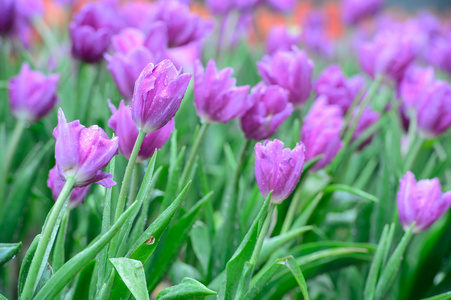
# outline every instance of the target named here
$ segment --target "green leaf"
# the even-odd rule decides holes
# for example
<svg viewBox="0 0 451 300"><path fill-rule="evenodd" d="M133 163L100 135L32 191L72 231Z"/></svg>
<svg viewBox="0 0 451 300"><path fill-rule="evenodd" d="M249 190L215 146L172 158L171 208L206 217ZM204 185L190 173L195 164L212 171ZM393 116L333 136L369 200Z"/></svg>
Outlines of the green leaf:
<svg viewBox="0 0 451 300"><path fill-rule="evenodd" d="M190 234L191 242L193 250L201 265L204 276L208 273L209 266L211 254L211 239L208 227L199 222L195 224L191 230Z"/></svg>
<svg viewBox="0 0 451 300"><path fill-rule="evenodd" d="M39 242L41 234L38 234L33 240L28 249L22 261L19 273L18 284L18 295L20 299L28 273L31 262L33 258Z"/></svg>
<svg viewBox="0 0 451 300"><path fill-rule="evenodd" d="M110 260L113 265L120 276L122 280L128 288L134 297L138 300L148 300L149 296L147 292L147 288L145 275L142 263L141 261L125 258L111 258Z"/></svg>
<svg viewBox="0 0 451 300"><path fill-rule="evenodd" d="M50 264L48 263L47 263L44 269L36 287L36 289L34 293L36 295L42 288L50 279L53 275L53 270Z"/></svg>
<svg viewBox="0 0 451 300"><path fill-rule="evenodd" d="M221 284L220 291L217 299L234 299L238 286L239 281L242 275L245 263L250 259L254 250L257 240L259 232L259 227L266 216L266 213L268 209L270 196L268 196L253 223L240 245L226 265L226 274Z"/></svg>
<svg viewBox="0 0 451 300"><path fill-rule="evenodd" d="M0 300L8 300L6 297L0 294Z"/></svg>
<svg viewBox="0 0 451 300"><path fill-rule="evenodd" d="M82 270L78 279L74 294L74 296L75 294L77 299L89 299L89 294L92 276L93 276L97 260L91 260Z"/></svg>
<svg viewBox="0 0 451 300"><path fill-rule="evenodd" d="M449 292L448 292L438 295L422 299L423 300L447 300L451 299L451 291Z"/></svg>
<svg viewBox="0 0 451 300"><path fill-rule="evenodd" d="M403 259L403 255L412 236L412 232L414 227L414 223L405 233L403 237L390 258L387 263L382 272L376 288L376 299L383 299L390 288L397 274Z"/></svg>
<svg viewBox="0 0 451 300"><path fill-rule="evenodd" d="M373 195L370 194L363 191L350 186L339 184L332 184L334 185L330 185L323 191L326 193L331 193L335 191L341 191L356 195L368 200L375 202L379 202L379 199Z"/></svg>
<svg viewBox="0 0 451 300"><path fill-rule="evenodd" d="M365 285L364 296L365 300L373 300L374 298L376 286L380 270L382 266L384 257L384 253L390 248L391 244L392 243L388 243L389 227L390 226L386 225L383 230L382 235L379 242L378 247L376 251L375 256L371 265L367 280Z"/></svg>
<svg viewBox="0 0 451 300"><path fill-rule="evenodd" d="M35 297L36 300L43 299L51 299L57 295L70 281L73 277L89 263L106 245L117 233L120 228L132 213L136 207L137 203L135 202L127 209L106 233L84 250L76 255L62 266L47 283Z"/></svg>
<svg viewBox="0 0 451 300"><path fill-rule="evenodd" d="M193 299L203 299L207 296L214 295L217 293L214 291L209 289L205 286L199 282L191 278L185 277L180 284L170 287L165 289L159 293L156 299L159 300L177 300L182 299L186 300Z"/></svg>
<svg viewBox="0 0 451 300"><path fill-rule="evenodd" d="M6 243L0 243L0 267L11 259L20 251L22 244L21 242L17 243L10 244Z"/></svg>
<svg viewBox="0 0 451 300"><path fill-rule="evenodd" d="M303 295L305 300L309 300L309 297L306 283L303 275L300 269L295 260L292 256L290 256L284 261L279 263L283 263L290 270L299 286Z"/></svg>
<svg viewBox="0 0 451 300"><path fill-rule="evenodd" d="M198 201L194 207L180 218L173 226L168 229L167 235L163 242L159 247L157 252L152 256L150 264L151 266L148 279L148 290L152 291L161 280L170 266L171 262L175 260L187 238L187 237L193 226L201 209L210 199L213 193L211 192L202 198L202 199Z"/></svg>

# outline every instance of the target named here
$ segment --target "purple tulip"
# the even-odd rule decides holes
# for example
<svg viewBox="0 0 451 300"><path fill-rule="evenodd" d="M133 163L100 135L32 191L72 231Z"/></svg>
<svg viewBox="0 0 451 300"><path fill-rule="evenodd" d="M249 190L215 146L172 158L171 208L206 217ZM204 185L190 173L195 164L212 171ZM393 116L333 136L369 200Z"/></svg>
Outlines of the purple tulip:
<svg viewBox="0 0 451 300"><path fill-rule="evenodd" d="M399 86L398 93L402 99L402 106L404 110L413 108L419 103L422 97L426 94L426 90L433 84L434 80L434 71L432 67L426 68L414 67L416 66L410 68L406 71L405 75Z"/></svg>
<svg viewBox="0 0 451 300"><path fill-rule="evenodd" d="M371 42L366 42L361 45L358 53L360 62L362 67L368 74L374 78L379 74L383 74L398 82L403 78L404 73L417 56L419 49L419 42L418 38L412 30L407 27L400 28L392 27L394 28L382 31L377 34Z"/></svg>
<svg viewBox="0 0 451 300"><path fill-rule="evenodd" d="M53 199L56 201L64 186L65 182L61 178L58 172L57 165L50 170L49 175L47 182L48 187L51 189ZM79 205L83 204L84 200L86 196L89 191L91 184L83 187L75 187L72 192L68 203L68 207L72 209Z"/></svg>
<svg viewBox="0 0 451 300"><path fill-rule="evenodd" d="M437 178L421 180L417 182L413 173L412 174L409 170L404 177L400 181L400 185L397 197L397 202L400 221L405 231L415 222L413 232L417 233L425 230L432 226L449 208L451 205L451 192L447 192L442 194L439 180Z"/></svg>
<svg viewBox="0 0 451 300"><path fill-rule="evenodd" d="M293 150L287 148L283 149L284 143L276 139L273 141L266 140L263 145L260 143L255 144L255 175L258 187L263 196L266 197L272 189L271 202L278 204L282 203L292 193L300 179L302 173L305 158L304 154L305 148L303 143L297 143Z"/></svg>
<svg viewBox="0 0 451 300"><path fill-rule="evenodd" d="M351 24L355 24L367 17L374 15L379 11L380 11L383 5L383 0L364 0L366 1L358 0L344 0L343 5L343 18L346 23Z"/></svg>
<svg viewBox="0 0 451 300"><path fill-rule="evenodd" d="M119 7L119 15L121 20L123 20L125 27L130 27L138 29L145 33L150 23L151 24L154 20L155 22L158 11L158 3L152 3L141 1L127 1Z"/></svg>
<svg viewBox="0 0 451 300"><path fill-rule="evenodd" d="M370 108L366 107L363 111L363 112L358 122L353 135L352 139L353 141L360 137L366 130L367 129L379 120L380 116L377 112L372 111ZM358 149L362 149L372 141L372 136L371 136L363 142ZM354 111L353 117L351 118L350 122L353 122L354 118L355 118L357 113L359 110L358 106Z"/></svg>
<svg viewBox="0 0 451 300"><path fill-rule="evenodd" d="M334 51L332 43L330 39L327 35L327 19L325 14L319 11L313 11L307 15L302 25L302 33L301 40L303 45L310 51L323 57L328 59L332 57Z"/></svg>
<svg viewBox="0 0 451 300"><path fill-rule="evenodd" d="M40 72L31 70L28 64L24 63L21 68L20 72L17 76L12 78L9 83L9 91L10 107L15 118L19 119L23 119L30 123L34 123L38 121L48 114L53 108L57 102L57 97L56 93L59 77L58 75L54 74L47 77Z"/></svg>
<svg viewBox="0 0 451 300"><path fill-rule="evenodd" d="M98 2L96 3L87 3L75 17L73 21L70 25L70 33L72 41L72 55L76 58L88 63L96 63L102 59L109 46L111 38L115 31L118 30L116 13L111 6Z"/></svg>
<svg viewBox="0 0 451 300"><path fill-rule="evenodd" d="M293 47L291 51L278 51L272 56L265 55L262 61L257 63L258 69L261 76L268 85L278 85L288 90L289 92L289 100L295 107L299 107L307 101L309 97L311 88L311 79L313 67L313 63L307 56L305 52L300 50L296 47Z"/></svg>
<svg viewBox="0 0 451 300"><path fill-rule="evenodd" d="M440 36L433 39L430 42L426 51L426 60L435 66L440 68L449 73L451 73L451 33L450 33L445 37Z"/></svg>
<svg viewBox="0 0 451 300"><path fill-rule="evenodd" d="M145 133L149 133L158 130L168 123L175 115L180 106L182 100L184 96L192 75L190 74L182 74L182 70L178 71L170 60L164 60L155 66L151 63L146 66L139 77L136 82L131 105L132 117L137 127Z"/></svg>
<svg viewBox="0 0 451 300"><path fill-rule="evenodd" d="M158 2L158 11L156 19L166 23L168 35L168 43L169 47L180 47L201 39L212 30L213 22L204 20L199 16L190 12L188 5L178 1L172 0L166 1Z"/></svg>
<svg viewBox="0 0 451 300"><path fill-rule="evenodd" d="M206 0L206 3L209 9L213 14L220 15L225 15L229 12L234 8L234 1L232 0Z"/></svg>
<svg viewBox="0 0 451 300"><path fill-rule="evenodd" d="M233 70L232 68L226 68L222 70L217 69L214 60L210 60L205 70L199 61L196 62L194 70L194 102L198 116L204 121L212 123L218 122L221 123L226 123L233 119L240 117L247 111L249 105L246 101L249 89L249 86L236 87L236 79L231 77Z"/></svg>
<svg viewBox="0 0 451 300"><path fill-rule="evenodd" d="M271 55L278 51L278 50L289 51L293 46L297 45L300 41L300 34L290 32L286 26L275 26L271 28L266 41L266 49L268 54Z"/></svg>
<svg viewBox="0 0 451 300"><path fill-rule="evenodd" d="M265 0L265 3L271 8L275 10L283 13L287 13L291 11L295 8L296 0Z"/></svg>
<svg viewBox="0 0 451 300"><path fill-rule="evenodd" d="M122 100L117 110L110 102L110 108L113 115L109 118L108 126L114 130L119 139L119 147L123 155L128 159L129 159L138 136L139 132L133 120L130 106L126 106ZM153 132L146 135L139 151L137 158L137 162L142 162L148 159L154 154L155 150L159 150L167 141L171 135L174 129L174 121L172 118L171 121L161 128Z"/></svg>
<svg viewBox="0 0 451 300"><path fill-rule="evenodd" d="M349 83L342 71L338 65L332 65L323 71L323 72L314 84L314 89L317 95L318 96L322 95L326 96L329 104L333 105L337 105L342 108L343 112L347 112L347 111L351 106L353 102L356 95L355 91L357 88L355 87L356 81Z"/></svg>
<svg viewBox="0 0 451 300"><path fill-rule="evenodd" d="M121 94L129 101L132 100L135 83L143 70L149 63L156 63L155 59L151 52L146 48L141 46L132 49L127 54L117 53L112 56L107 55L105 56L108 63L108 68Z"/></svg>
<svg viewBox="0 0 451 300"><path fill-rule="evenodd" d="M247 139L261 140L270 138L293 111L293 107L291 103L288 102L288 92L284 89L278 86L270 86L266 87L262 81L252 89L247 101L253 105L241 118L241 125Z"/></svg>
<svg viewBox="0 0 451 300"><path fill-rule="evenodd" d="M0 34L4 34L9 33L12 29L14 25L15 18L16 4L16 0L0 0Z"/></svg>
<svg viewBox="0 0 451 300"><path fill-rule="evenodd" d="M334 158L342 146L342 142L340 139L340 133L343 123L342 111L340 107L336 105L331 105L327 104L327 100L324 96L320 96L315 102L306 117L304 124L302 128L301 139L304 143L306 147L306 152L305 154L307 161L319 155L325 155L313 166L313 170L318 170L323 168L329 164Z"/></svg>
<svg viewBox="0 0 451 300"><path fill-rule="evenodd" d="M115 53L119 53L126 54L131 50L137 47L144 45L145 36L143 32L137 29L133 28L127 28L122 30L117 34L112 37L111 41L112 47Z"/></svg>
<svg viewBox="0 0 451 300"><path fill-rule="evenodd" d="M118 138L116 137L109 139L105 132L101 128L96 125L86 128L76 120L68 124L62 109L58 109L58 124L52 133L56 140L55 149L55 155L56 163L60 175L65 181L69 176L75 179L75 187L83 187L96 182L106 187L110 188L116 184L112 179L112 175L107 173L103 173L102 169L106 167L112 158L118 151Z"/></svg>

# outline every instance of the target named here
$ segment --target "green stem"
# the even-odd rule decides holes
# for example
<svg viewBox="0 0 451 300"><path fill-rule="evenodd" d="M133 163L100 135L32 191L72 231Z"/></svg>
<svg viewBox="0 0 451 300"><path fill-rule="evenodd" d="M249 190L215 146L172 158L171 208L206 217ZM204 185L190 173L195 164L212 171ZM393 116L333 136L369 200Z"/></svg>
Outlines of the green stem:
<svg viewBox="0 0 451 300"><path fill-rule="evenodd" d="M76 180L72 177L68 177L64 186L55 204L50 212L46 223L42 232L40 240L34 256L32 260L24 287L21 299L23 300L27 300L32 298L40 276L45 265L44 257L48 254L51 247L50 242L54 234L54 230L57 225L58 218L61 217L61 212L65 209L65 205L71 193Z"/></svg>
<svg viewBox="0 0 451 300"><path fill-rule="evenodd" d="M133 169L132 176L132 177L130 185L130 190L128 199L127 203L127 207L131 205L135 199L136 197L138 185L140 171L139 168L139 164Z"/></svg>
<svg viewBox="0 0 451 300"><path fill-rule="evenodd" d="M291 227L294 217L295 214L299 207L299 204L302 198L301 195L301 186L299 186L296 191L291 202L286 216L281 230L280 235L284 234L284 233L288 232Z"/></svg>
<svg viewBox="0 0 451 300"><path fill-rule="evenodd" d="M6 195L6 190L7 182L9 175L10 168L20 140L26 126L27 122L22 119L18 119L15 128L13 132L5 155L5 159L3 165L0 181L0 197L5 203Z"/></svg>
<svg viewBox="0 0 451 300"><path fill-rule="evenodd" d="M70 213L70 209L66 209L64 212L61 224L61 227L58 233L57 238L55 242L55 244L52 263L53 272L56 272L64 263L65 259L64 246L68 223Z"/></svg>
<svg viewBox="0 0 451 300"><path fill-rule="evenodd" d="M127 195L128 189L130 183L132 172L134 168L135 162L144 139L146 135L146 133L140 130L133 149L128 162L122 183L118 199L115 215L114 222L118 220L124 209L125 201Z"/></svg>
<svg viewBox="0 0 451 300"><path fill-rule="evenodd" d="M179 185L179 189L185 185L194 165L197 154L198 154L201 143L205 135L206 131L209 126L209 122L204 122L201 126L199 130L199 132L195 140L191 150L190 155L180 178Z"/></svg>

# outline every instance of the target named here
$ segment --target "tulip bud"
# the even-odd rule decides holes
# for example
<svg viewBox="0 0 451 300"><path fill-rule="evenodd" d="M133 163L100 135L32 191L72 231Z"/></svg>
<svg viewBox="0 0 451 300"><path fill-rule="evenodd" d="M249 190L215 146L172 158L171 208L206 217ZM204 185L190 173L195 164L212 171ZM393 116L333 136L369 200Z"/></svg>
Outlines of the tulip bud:
<svg viewBox="0 0 451 300"><path fill-rule="evenodd" d="M346 23L351 24L355 24L369 16L376 14L383 6L383 0L367 0L363 1L359 0L344 0L343 3L343 18Z"/></svg>
<svg viewBox="0 0 451 300"><path fill-rule="evenodd" d="M236 79L231 77L233 70L232 68L226 68L222 70L217 69L214 61L210 60L205 71L199 61L196 61L194 73L194 102L198 116L204 121L212 123L217 122L222 123L226 123L235 118L242 116L250 106L246 101L249 89L249 86L236 87Z"/></svg>
<svg viewBox="0 0 451 300"><path fill-rule="evenodd" d="M59 76L55 74L48 77L37 71L32 71L27 63L24 63L18 75L10 80L9 85L9 91L10 107L15 118L19 119L23 119L31 123L35 123L48 114L53 108L57 102L57 97L56 93Z"/></svg>
<svg viewBox="0 0 451 300"><path fill-rule="evenodd" d="M324 157L315 164L312 169L317 170L322 169L330 163L342 147L342 142L340 139L340 132L343 125L343 121L342 112L339 106L333 105L328 105L326 97L321 97L316 100L311 109L306 117L305 122L302 128L301 139L305 144L306 150L305 156L307 160L309 160L319 155L324 155Z"/></svg>
<svg viewBox="0 0 451 300"><path fill-rule="evenodd" d="M425 230L432 226L449 208L451 205L451 192L447 192L442 194L439 180L437 178L421 180L417 182L414 175L409 170L404 177L400 181L400 185L397 197L397 202L400 221L404 229L407 230L414 221L415 225L413 232L417 233Z"/></svg>
<svg viewBox="0 0 451 300"><path fill-rule="evenodd" d="M119 53L126 54L131 50L137 47L145 45L144 44L145 37L143 32L137 29L133 28L127 28L119 32L119 34L113 36L111 40L112 46L115 53Z"/></svg>
<svg viewBox="0 0 451 300"><path fill-rule="evenodd" d="M1 0L0 3L0 35L9 33L12 29L14 25L15 19L16 4L16 0Z"/></svg>
<svg viewBox="0 0 451 300"><path fill-rule="evenodd" d="M426 94L427 89L433 84L434 80L434 70L430 67L425 69L417 67L412 67L407 70L403 79L400 84L398 92L402 100L402 106L404 110L407 110L416 107L420 101Z"/></svg>
<svg viewBox="0 0 451 300"><path fill-rule="evenodd" d="M258 187L263 196L267 197L272 189L271 202L279 204L289 197L298 183L303 170L304 160L304 144L298 143L293 150L287 148L283 149L284 143L276 139L273 141L266 140L263 145L258 142L255 147L255 174Z"/></svg>
<svg viewBox="0 0 451 300"><path fill-rule="evenodd" d="M299 44L300 40L300 33L291 33L286 26L275 26L270 29L268 36L266 40L266 45L267 53L271 55L275 53L279 50L288 51L295 45Z"/></svg>
<svg viewBox="0 0 451 300"><path fill-rule="evenodd" d="M261 82L251 90L251 93L248 97L248 103L252 103L252 107L241 117L241 125L247 139L260 140L270 138L293 111L293 105L288 102L288 92L284 89L278 86L272 86L266 87L264 83Z"/></svg>
<svg viewBox="0 0 451 300"><path fill-rule="evenodd" d="M309 97L311 88L311 79L313 67L313 63L307 56L305 52L300 50L296 47L293 47L291 51L277 51L274 55L270 56L266 55L261 62L257 63L258 69L261 76L268 85L278 85L289 91L289 100L295 107L299 107L307 101Z"/></svg>
<svg viewBox="0 0 451 300"><path fill-rule="evenodd" d="M49 175L47 182L48 187L51 189L53 199L56 201L64 186L65 182L61 178L57 168L57 165L50 170ZM91 184L83 187L75 187L72 192L69 201L68 205L70 208L74 208L79 205L83 204L84 200L86 196L89 191Z"/></svg>
<svg viewBox="0 0 451 300"><path fill-rule="evenodd" d="M151 63L147 65L135 83L135 87L133 97L131 104L132 116L133 120L138 128L147 134L161 128L169 122L175 115L180 106L182 100L184 96L192 75L190 74L181 74L182 70L178 71L170 60L164 60L155 66Z"/></svg>
<svg viewBox="0 0 451 300"><path fill-rule="evenodd" d="M60 176L64 179L72 176L75 180L74 187L83 187L95 182L109 188L115 185L111 174L102 173L102 169L106 167L112 158L118 151L118 136L110 139L102 129L96 125L86 128L76 120L68 124L62 109L58 109L58 124L52 133L56 140L55 149L55 156L56 162Z"/></svg>
<svg viewBox="0 0 451 300"><path fill-rule="evenodd" d="M110 102L110 108L113 114L109 119L108 126L114 130L119 140L119 147L123 155L128 159L129 159L139 133L137 128L133 121L130 106L126 106L122 100L117 110ZM137 158L137 162L143 162L152 156L156 150L160 149L167 141L171 135L174 128L174 119L161 128L153 132L146 135L139 151Z"/></svg>

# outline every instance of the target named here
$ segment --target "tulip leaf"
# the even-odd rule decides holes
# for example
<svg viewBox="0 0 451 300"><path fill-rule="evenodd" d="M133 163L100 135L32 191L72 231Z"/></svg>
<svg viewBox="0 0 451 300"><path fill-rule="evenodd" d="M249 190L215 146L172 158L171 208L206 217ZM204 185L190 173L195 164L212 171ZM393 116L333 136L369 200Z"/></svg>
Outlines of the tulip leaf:
<svg viewBox="0 0 451 300"><path fill-rule="evenodd" d="M46 263L46 265L39 280L34 293L36 295L42 288L50 279L53 275L53 270L50 264L48 263Z"/></svg>
<svg viewBox="0 0 451 300"><path fill-rule="evenodd" d="M299 286L303 295L305 300L309 300L309 297L306 283L303 275L300 269L295 260L291 255L287 259L278 263L282 263L290 270Z"/></svg>
<svg viewBox="0 0 451 300"><path fill-rule="evenodd" d="M211 241L209 232L209 228L205 225L196 223L191 230L190 235L190 240L195 254L201 265L202 271L205 277L206 273L207 274L209 266L211 254Z"/></svg>
<svg viewBox="0 0 451 300"><path fill-rule="evenodd" d="M365 199L375 202L379 202L378 198L370 194L358 189L354 188L354 187L341 184L332 184L327 187L324 191L326 193L331 193L335 191L341 191L356 195Z"/></svg>
<svg viewBox="0 0 451 300"><path fill-rule="evenodd" d="M8 300L6 297L1 294L0 295L0 300Z"/></svg>
<svg viewBox="0 0 451 300"><path fill-rule="evenodd" d="M451 299L451 291L449 292L448 292L434 296L422 299L423 300L447 300Z"/></svg>
<svg viewBox="0 0 451 300"><path fill-rule="evenodd" d="M145 275L142 263L142 261L125 258L111 258L110 260L116 270L120 276L122 280L128 288L134 297L138 300L148 300L149 296L147 292L147 288Z"/></svg>
<svg viewBox="0 0 451 300"><path fill-rule="evenodd" d="M31 263L38 245L41 236L39 233L33 240L28 249L22 261L19 273L18 284L18 295L20 299L28 273L29 269Z"/></svg>
<svg viewBox="0 0 451 300"><path fill-rule="evenodd" d="M0 243L0 267L11 259L20 251L22 244L21 242L17 243L10 243L12 244L4 243Z"/></svg>
<svg viewBox="0 0 451 300"><path fill-rule="evenodd" d="M82 270L80 273L76 286L74 294L79 299L89 299L89 294L91 282L91 277L92 279L95 269L97 260L91 260Z"/></svg>
<svg viewBox="0 0 451 300"><path fill-rule="evenodd" d="M246 235L232 257L228 262L226 266L226 273L221 283L218 299L222 300L225 299L234 299L236 293L238 288L238 284L242 275L245 263L250 259L254 250L257 240L260 226L266 216L270 200L270 195L268 195L258 214Z"/></svg>
<svg viewBox="0 0 451 300"><path fill-rule="evenodd" d="M216 292L208 288L199 282L194 279L185 277L180 284L170 287L165 289L159 293L156 299L159 300L170 300L187 299L185 300L194 299L203 299L207 296L214 295L217 293Z"/></svg>
<svg viewBox="0 0 451 300"><path fill-rule="evenodd" d="M404 253L411 238L414 226L414 223L405 233L392 255L383 269L376 287L375 299L383 299L390 288L397 274L403 259Z"/></svg>
<svg viewBox="0 0 451 300"><path fill-rule="evenodd" d="M202 207L209 201L213 193L211 192L206 195L200 200L171 227L169 228L166 236L163 242L152 257L150 263L151 267L149 272L148 283L148 290L151 292L163 277L170 266L172 261L174 261L181 249L184 243L187 239L188 235L192 228Z"/></svg>
<svg viewBox="0 0 451 300"><path fill-rule="evenodd" d="M52 299L68 284L70 280L90 262L111 240L118 232L120 227L122 226L137 206L137 202L135 202L127 209L106 233L67 262L60 268L35 297L36 300L43 299Z"/></svg>

